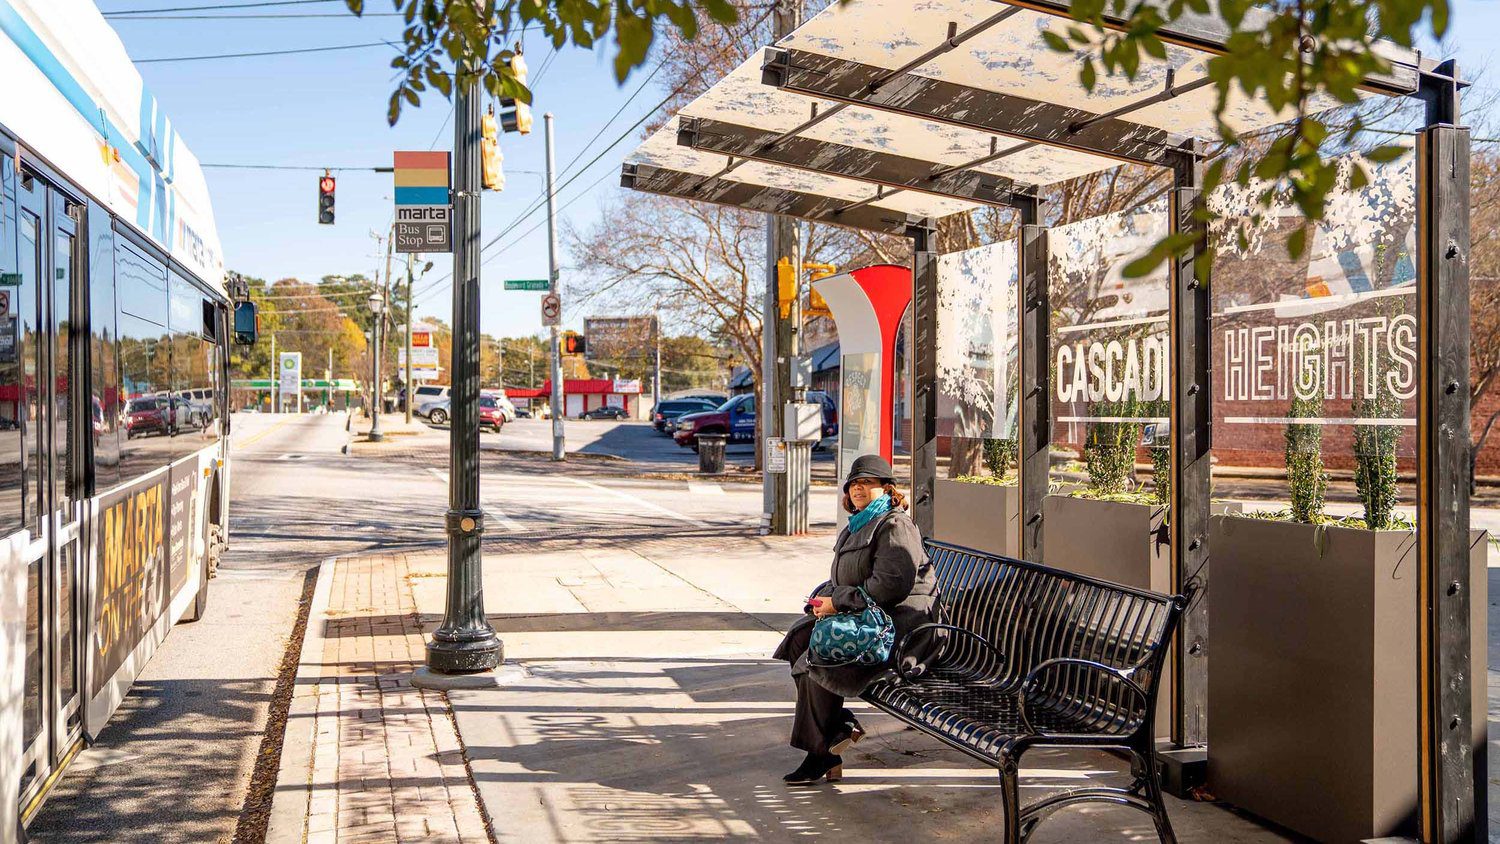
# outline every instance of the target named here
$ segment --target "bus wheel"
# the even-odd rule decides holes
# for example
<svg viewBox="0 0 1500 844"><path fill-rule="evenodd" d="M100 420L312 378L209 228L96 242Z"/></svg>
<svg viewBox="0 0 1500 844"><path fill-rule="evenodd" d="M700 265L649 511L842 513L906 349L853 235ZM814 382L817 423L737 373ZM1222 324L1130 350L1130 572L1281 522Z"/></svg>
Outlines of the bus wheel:
<svg viewBox="0 0 1500 844"><path fill-rule="evenodd" d="M209 580L216 576L218 566L224 545L222 527L212 524L209 529L208 542L203 564L200 585L193 602L183 614L181 621L187 623L200 621L206 613L208 601Z"/></svg>

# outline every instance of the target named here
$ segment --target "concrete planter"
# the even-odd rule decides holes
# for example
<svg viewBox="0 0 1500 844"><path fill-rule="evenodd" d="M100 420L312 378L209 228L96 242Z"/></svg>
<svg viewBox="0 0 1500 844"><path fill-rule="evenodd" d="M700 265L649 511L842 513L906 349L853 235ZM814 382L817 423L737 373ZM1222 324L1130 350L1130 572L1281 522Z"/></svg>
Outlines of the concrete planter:
<svg viewBox="0 0 1500 844"><path fill-rule="evenodd" d="M1315 526L1220 515L1211 520L1212 575L1208 598L1211 633L1208 708L1209 790L1217 797L1319 841L1352 842L1412 832L1417 808L1417 554L1415 533L1330 527L1320 539ZM1486 534L1475 531L1471 559L1472 657L1475 677L1484 677L1487 603ZM1476 747L1483 747L1486 718L1485 683L1475 682L1473 718Z"/></svg>
<svg viewBox="0 0 1500 844"><path fill-rule="evenodd" d="M1015 558L1019 557L1019 490L1015 485L1005 486L970 483L938 478L934 494L934 539L994 554Z"/></svg>
<svg viewBox="0 0 1500 844"><path fill-rule="evenodd" d="M1133 587L1165 593L1171 592L1169 547L1164 522L1167 508L1161 506L1050 495L1043 502L1043 564Z"/></svg>

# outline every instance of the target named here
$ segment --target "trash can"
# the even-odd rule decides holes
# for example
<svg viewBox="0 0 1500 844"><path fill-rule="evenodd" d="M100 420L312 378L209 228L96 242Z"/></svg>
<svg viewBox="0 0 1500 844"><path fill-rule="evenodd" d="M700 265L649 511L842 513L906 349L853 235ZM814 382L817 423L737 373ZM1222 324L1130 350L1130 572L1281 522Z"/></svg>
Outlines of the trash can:
<svg viewBox="0 0 1500 844"><path fill-rule="evenodd" d="M720 434L709 434L697 436L699 460L699 471L703 474L720 474L724 472L725 466L725 452L728 436Z"/></svg>

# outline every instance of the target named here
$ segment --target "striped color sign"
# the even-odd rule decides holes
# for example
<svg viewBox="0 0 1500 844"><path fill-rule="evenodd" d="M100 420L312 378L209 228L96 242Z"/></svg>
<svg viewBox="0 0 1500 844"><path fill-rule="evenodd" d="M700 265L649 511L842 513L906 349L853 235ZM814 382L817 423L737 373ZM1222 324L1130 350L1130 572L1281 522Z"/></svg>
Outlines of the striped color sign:
<svg viewBox="0 0 1500 844"><path fill-rule="evenodd" d="M450 201L450 153L446 151L437 152L419 151L396 151L394 155L395 204L399 206L406 205L448 205Z"/></svg>

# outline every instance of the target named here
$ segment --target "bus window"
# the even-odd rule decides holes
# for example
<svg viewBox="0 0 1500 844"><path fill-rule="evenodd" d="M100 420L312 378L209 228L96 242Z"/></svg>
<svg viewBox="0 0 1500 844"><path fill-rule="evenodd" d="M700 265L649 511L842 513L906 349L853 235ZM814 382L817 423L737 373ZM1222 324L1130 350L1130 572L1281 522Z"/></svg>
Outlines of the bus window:
<svg viewBox="0 0 1500 844"><path fill-rule="evenodd" d="M116 276L122 404L120 425L126 436L121 442L120 473L123 481L129 482L170 462L173 452L171 432L175 414L170 402L172 342L168 329L167 274L161 263L137 249L123 238L118 238L116 253Z"/></svg>
<svg viewBox="0 0 1500 844"><path fill-rule="evenodd" d="M12 305L7 314L0 315L0 536L7 536L23 526L22 485L23 458L20 427L23 416L21 372L18 355L18 306L21 288L9 287ZM0 273L14 277L18 271L16 247L17 241L16 172L13 158L0 155ZM30 272L35 273L34 263L35 243L28 241L33 266ZM35 232L33 222L30 232L34 242Z"/></svg>
<svg viewBox="0 0 1500 844"><path fill-rule="evenodd" d="M119 483L121 404L119 374L118 340L115 295L115 238L108 213L97 205L90 208L91 255L89 264L88 309L91 331L90 344L92 373L90 409L93 443L94 491L108 490Z"/></svg>

